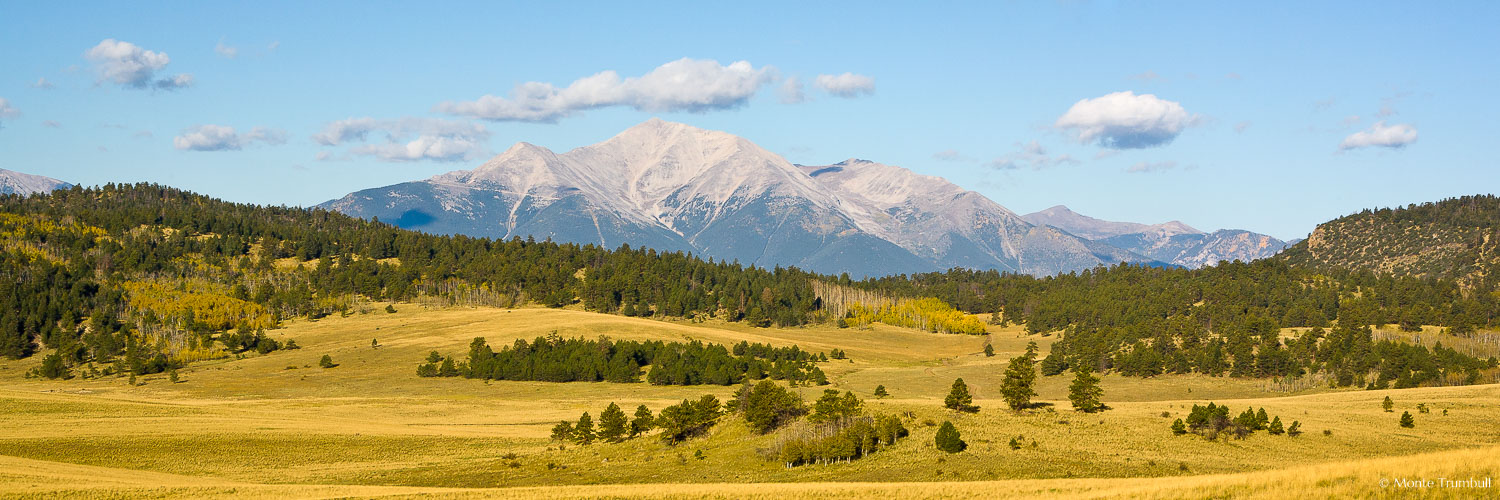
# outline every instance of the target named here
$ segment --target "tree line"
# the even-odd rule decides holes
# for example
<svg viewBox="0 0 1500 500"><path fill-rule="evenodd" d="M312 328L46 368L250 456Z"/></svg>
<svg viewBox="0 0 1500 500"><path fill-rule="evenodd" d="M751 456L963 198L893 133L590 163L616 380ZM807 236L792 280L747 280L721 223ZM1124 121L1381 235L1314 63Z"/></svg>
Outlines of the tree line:
<svg viewBox="0 0 1500 500"><path fill-rule="evenodd" d="M520 338L496 352L481 336L471 342L467 360L459 363L434 351L417 370L418 376L461 376L480 379L567 382L574 381L632 383L641 381L642 366L652 366L645 380L653 385L729 385L761 379L785 380L792 384L827 385L827 377L815 363L829 359L825 354L805 351L796 346L784 347L742 342L730 349L718 344L708 344L700 341L680 342L614 340L604 337L594 340L579 338L563 338L554 333L530 342Z"/></svg>

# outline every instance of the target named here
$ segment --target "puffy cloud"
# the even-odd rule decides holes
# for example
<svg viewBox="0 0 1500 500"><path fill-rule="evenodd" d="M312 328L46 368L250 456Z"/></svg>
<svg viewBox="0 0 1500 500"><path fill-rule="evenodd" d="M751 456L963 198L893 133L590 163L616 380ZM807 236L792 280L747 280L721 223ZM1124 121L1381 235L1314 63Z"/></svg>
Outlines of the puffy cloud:
<svg viewBox="0 0 1500 500"><path fill-rule="evenodd" d="M815 86L838 97L851 98L872 94L875 89L874 79L870 77L846 72L840 75L819 75L814 82Z"/></svg>
<svg viewBox="0 0 1500 500"><path fill-rule="evenodd" d="M372 156L387 161L415 161L420 160L453 161L469 160L484 154L490 134L481 124L457 120L410 118L384 120L365 117L340 120L327 124L322 131L312 136L313 141L326 146L337 146L353 143L363 143L350 149L350 154ZM326 155L320 153L318 160L325 161L335 158L331 153ZM384 135L383 140L378 142L369 140L371 135Z"/></svg>
<svg viewBox="0 0 1500 500"><path fill-rule="evenodd" d="M1149 162L1141 161L1126 169L1126 173L1148 173L1177 169L1179 164L1175 161Z"/></svg>
<svg viewBox="0 0 1500 500"><path fill-rule="evenodd" d="M194 78L187 73L156 79L157 72L165 68L170 61L167 54L144 49L131 43L110 39L106 39L85 52L85 57L93 63L101 78L130 89L143 89L152 88L166 90L173 90L190 86Z"/></svg>
<svg viewBox="0 0 1500 500"><path fill-rule="evenodd" d="M233 127L209 124L196 126L188 129L173 139L174 147L179 150L202 151L217 151L238 150L255 143L270 145L278 145L286 142L286 133L280 130L261 127L256 127L245 133L238 133Z"/></svg>
<svg viewBox="0 0 1500 500"><path fill-rule="evenodd" d="M1418 133L1416 128L1408 124L1401 124L1387 125L1383 120L1374 124L1368 129L1351 134L1344 139L1339 146L1340 151L1368 147L1384 147L1394 149L1399 149L1417 141Z"/></svg>
<svg viewBox="0 0 1500 500"><path fill-rule="evenodd" d="M744 105L759 89L775 80L775 70L769 67L755 68L747 60L721 65L715 61L684 58L664 64L639 77L621 78L615 71L605 71L576 80L564 88L541 82L528 82L516 86L508 97L485 95L474 101L444 102L433 107L438 112L496 121L511 121L551 123L580 111L615 106L625 106L647 112L666 112L675 111L702 112L735 108Z"/></svg>
<svg viewBox="0 0 1500 500"><path fill-rule="evenodd" d="M1049 155L1046 148L1036 141L1024 144L1017 143L1018 151L989 162L989 166L1002 170L1017 170L1023 168L1030 168L1037 170L1063 165L1075 165L1081 162L1069 154L1060 154L1055 156Z"/></svg>
<svg viewBox="0 0 1500 500"><path fill-rule="evenodd" d="M44 77L41 77L35 82L30 87L41 89L53 89L55 85Z"/></svg>
<svg viewBox="0 0 1500 500"><path fill-rule="evenodd" d="M230 59L237 58L239 51L237 47L229 46L224 44L223 39L216 44L214 52L223 57Z"/></svg>
<svg viewBox="0 0 1500 500"><path fill-rule="evenodd" d="M1186 128L1196 124L1201 120L1198 116L1188 113L1179 103L1161 99L1151 94L1138 95L1129 91L1108 94L1097 98L1080 100L1055 122L1055 127L1073 132L1084 143L1096 142L1102 147L1114 149L1134 149L1160 146L1171 142Z"/></svg>
<svg viewBox="0 0 1500 500"><path fill-rule="evenodd" d="M781 102L785 104L798 104L806 101L806 96L803 87L802 81L797 76L792 76L787 78L780 87L779 92Z"/></svg>

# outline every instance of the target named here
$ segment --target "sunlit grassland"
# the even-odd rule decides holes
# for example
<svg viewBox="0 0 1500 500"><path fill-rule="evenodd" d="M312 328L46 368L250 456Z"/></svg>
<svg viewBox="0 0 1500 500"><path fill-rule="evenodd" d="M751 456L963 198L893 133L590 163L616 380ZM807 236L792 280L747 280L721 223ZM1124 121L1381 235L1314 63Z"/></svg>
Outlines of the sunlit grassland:
<svg viewBox="0 0 1500 500"><path fill-rule="evenodd" d="M1260 381L1205 376L1105 377L1107 413L1075 414L1065 399L1070 376L1041 378L1038 399L1051 406L1020 413L1004 409L998 391L1004 364L1035 340L1044 351L1054 337L1028 336L1018 327L990 329L996 357L982 355L983 336L933 334L889 327L757 329L722 322L660 321L555 309L424 309L397 303L398 312L292 322L275 336L295 339L302 349L198 363L180 372L180 384L156 374L131 387L122 379L44 381L20 377L35 359L0 363L0 493L212 496L217 494L318 496L412 494L551 496L738 496L744 494L831 496L1111 495L1181 497L1272 494L1300 484L1335 495L1379 490L1365 479L1402 468L1383 458L1437 452L1422 467L1495 470L1494 448L1486 461L1468 450L1500 444L1500 385L1374 391L1317 389L1291 395L1265 392ZM431 350L463 358L474 336L498 346L555 332L563 337L765 342L819 351L842 348L852 359L821 364L837 389L859 392L872 412L912 413L910 439L854 463L788 469L761 456L776 441L727 418L707 436L671 447L650 436L619 444L559 445L546 439L553 423L617 402L629 412L641 403L655 409L709 392L727 400L732 388L715 386L668 387L639 384L518 382L416 377L415 366ZM1196 402L1227 403L1236 413L1248 405L1301 424L1305 434L1295 438L1257 433L1242 441L1171 435L1169 425ZM963 415L940 407L954 377L965 377L982 411ZM933 449L934 422L953 420L971 448L951 456ZM1415 429L1399 428L1396 420L1403 410L1418 415ZM870 393L884 384L893 396L879 401ZM493 490L438 490L525 486L545 489ZM325 353L339 365L325 370L316 364ZM1379 408L1386 395L1397 402L1393 414ZM798 388L809 401L824 388ZM736 483L808 483L747 487ZM1425 403L1432 413L1418 414L1416 404ZM570 489L559 485L594 485L592 489Z"/></svg>

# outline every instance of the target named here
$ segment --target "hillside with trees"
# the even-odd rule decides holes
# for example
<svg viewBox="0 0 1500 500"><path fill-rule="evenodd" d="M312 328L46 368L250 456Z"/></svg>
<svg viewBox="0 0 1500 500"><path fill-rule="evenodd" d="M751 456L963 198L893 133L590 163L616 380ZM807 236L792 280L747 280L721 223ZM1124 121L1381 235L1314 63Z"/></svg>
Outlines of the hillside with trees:
<svg viewBox="0 0 1500 500"><path fill-rule="evenodd" d="M1446 199L1433 203L1412 204L1403 207L1368 210L1320 224L1308 239L1285 251L1281 258L1295 264L1327 269L1362 270L1395 275L1454 280L1471 287L1490 291L1500 279L1494 272L1500 265L1500 198L1492 195L1477 195Z"/></svg>

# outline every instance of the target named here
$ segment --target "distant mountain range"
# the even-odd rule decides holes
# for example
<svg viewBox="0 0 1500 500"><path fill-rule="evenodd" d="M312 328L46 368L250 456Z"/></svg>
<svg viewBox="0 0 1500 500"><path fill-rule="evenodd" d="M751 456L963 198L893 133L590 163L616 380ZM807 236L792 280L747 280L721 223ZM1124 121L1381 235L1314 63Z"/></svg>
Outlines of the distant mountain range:
<svg viewBox="0 0 1500 500"><path fill-rule="evenodd" d="M1223 261L1250 261L1271 256L1291 245L1274 237L1243 230L1219 230L1208 234L1178 221L1151 225L1127 222L1104 221L1076 213L1060 205L1021 217L1029 223L1055 227L1075 235L1132 252L1154 260L1188 268L1197 268Z"/></svg>
<svg viewBox="0 0 1500 500"><path fill-rule="evenodd" d="M1254 259L1274 254L1284 243L1245 231L1205 234L1179 223L1154 226L1096 221L1059 207L1023 218L984 196L937 177L916 174L903 168L855 159L824 166L798 165L732 134L652 119L605 141L559 154L532 144L520 143L472 170L460 170L425 179L355 192L319 206L422 231L498 238L525 237L612 247L627 244L761 266L789 265L824 273L848 273L855 277L934 271L958 267L1047 275L1124 262L1195 267L1224 258Z"/></svg>
<svg viewBox="0 0 1500 500"><path fill-rule="evenodd" d="M71 184L48 177L0 169L0 195L7 194L21 194L25 195L48 192L58 189L71 188Z"/></svg>

